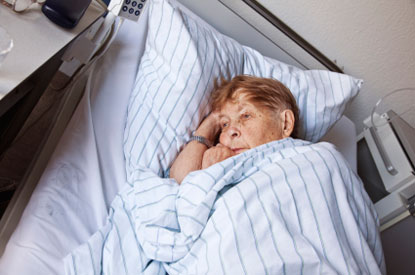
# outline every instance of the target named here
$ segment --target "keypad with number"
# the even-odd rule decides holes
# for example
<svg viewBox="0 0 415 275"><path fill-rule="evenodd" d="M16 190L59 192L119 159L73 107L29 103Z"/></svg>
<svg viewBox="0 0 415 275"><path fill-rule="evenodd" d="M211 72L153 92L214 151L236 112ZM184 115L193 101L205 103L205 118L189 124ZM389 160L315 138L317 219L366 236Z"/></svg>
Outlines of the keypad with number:
<svg viewBox="0 0 415 275"><path fill-rule="evenodd" d="M119 15L128 19L132 20L137 21L142 12L144 7L146 3L146 0L124 0Z"/></svg>

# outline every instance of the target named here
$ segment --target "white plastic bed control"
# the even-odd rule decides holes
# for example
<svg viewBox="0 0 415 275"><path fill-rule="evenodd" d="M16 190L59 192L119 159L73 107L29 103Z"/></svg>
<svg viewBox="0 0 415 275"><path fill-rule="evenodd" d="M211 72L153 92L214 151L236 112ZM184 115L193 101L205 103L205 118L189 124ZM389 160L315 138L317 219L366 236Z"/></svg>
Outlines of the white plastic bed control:
<svg viewBox="0 0 415 275"><path fill-rule="evenodd" d="M93 57L101 48L105 44L107 49L109 45L107 42L115 37L115 33L111 32L117 17L121 17L120 24L122 24L123 17L133 21L137 21L143 12L147 0L112 0L108 7L108 12L106 16L97 20L91 28L75 41L71 45L65 53L62 59L64 62L58 70L70 78L71 79L79 70L84 64L90 64ZM67 80L59 84L59 88L65 87L69 80Z"/></svg>
<svg viewBox="0 0 415 275"><path fill-rule="evenodd" d="M112 0L108 8L111 11L115 14L122 17L126 18L130 20L137 21L142 13L143 10L147 1L145 0Z"/></svg>

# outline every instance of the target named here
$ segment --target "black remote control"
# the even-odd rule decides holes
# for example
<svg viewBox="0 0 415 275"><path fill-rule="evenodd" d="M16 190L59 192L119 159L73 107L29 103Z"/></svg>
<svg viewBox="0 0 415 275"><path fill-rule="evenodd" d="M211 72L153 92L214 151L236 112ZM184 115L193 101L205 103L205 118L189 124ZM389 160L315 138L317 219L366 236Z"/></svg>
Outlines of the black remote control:
<svg viewBox="0 0 415 275"><path fill-rule="evenodd" d="M42 12L53 22L62 27L67 28L73 28L76 26L90 4L91 0L46 0L42 8Z"/></svg>

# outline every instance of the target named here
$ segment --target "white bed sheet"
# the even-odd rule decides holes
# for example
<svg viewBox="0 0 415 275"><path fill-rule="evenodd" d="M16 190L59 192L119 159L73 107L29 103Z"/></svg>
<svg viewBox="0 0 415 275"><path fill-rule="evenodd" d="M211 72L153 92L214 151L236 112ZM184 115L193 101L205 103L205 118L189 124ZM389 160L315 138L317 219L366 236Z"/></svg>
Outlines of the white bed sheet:
<svg viewBox="0 0 415 275"><path fill-rule="evenodd" d="M146 30L145 20L141 20L139 24L129 21L125 21L107 53L98 63L88 84L86 92L75 112L25 210L18 226L12 236L0 261L0 275L63 274L63 257L80 244L86 241L90 235L103 225L107 216L107 209L120 187L125 181L125 168L122 147L126 107L140 58L144 49Z"/></svg>
<svg viewBox="0 0 415 275"><path fill-rule="evenodd" d="M140 20L141 24L125 21L111 47L103 59L99 61L93 75L88 84L86 95L82 99L27 206L20 222L12 236L0 261L0 275L22 274L64 274L62 258L87 239L97 230L105 224L108 206L125 180L125 167L122 147L124 126L127 104L139 61L144 48L146 20ZM356 138L354 124L344 116L326 136L324 140L333 142L347 159L352 168L356 171Z"/></svg>

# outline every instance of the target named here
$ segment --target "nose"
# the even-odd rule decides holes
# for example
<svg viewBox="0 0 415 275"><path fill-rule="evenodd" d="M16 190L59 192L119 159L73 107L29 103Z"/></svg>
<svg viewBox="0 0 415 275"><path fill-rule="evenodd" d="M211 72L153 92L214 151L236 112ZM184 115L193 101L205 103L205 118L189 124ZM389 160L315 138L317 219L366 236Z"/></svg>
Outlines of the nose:
<svg viewBox="0 0 415 275"><path fill-rule="evenodd" d="M240 132L238 128L236 127L231 127L228 129L228 133L227 133L229 137L233 139L238 137L240 136Z"/></svg>

